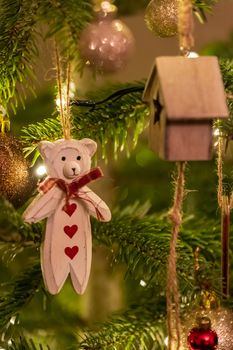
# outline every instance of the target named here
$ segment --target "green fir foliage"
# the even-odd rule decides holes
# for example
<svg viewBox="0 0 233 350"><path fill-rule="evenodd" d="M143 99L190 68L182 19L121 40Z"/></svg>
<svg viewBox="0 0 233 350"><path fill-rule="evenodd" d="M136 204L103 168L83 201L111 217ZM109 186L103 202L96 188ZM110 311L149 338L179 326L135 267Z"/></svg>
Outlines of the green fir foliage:
<svg viewBox="0 0 233 350"><path fill-rule="evenodd" d="M32 70L33 57L37 54L37 50L34 39L35 27L36 20L35 18L38 6L38 1L34 0L1 0L0 3L0 103L6 107L7 103L14 95L17 89L17 83L20 82L20 83L24 82L24 86L30 87L30 78L33 78L33 68ZM23 86L21 92L19 99L23 100L24 96ZM12 106L14 109L17 105L17 99Z"/></svg>
<svg viewBox="0 0 233 350"><path fill-rule="evenodd" d="M132 92L114 101L110 100L94 108L84 107L72 107L73 121L73 138L89 137L99 141L102 147L102 158L107 158L106 152L111 144L110 152L116 156L119 151L124 149L128 150L128 137L130 134L130 128L134 127L133 141L132 146L137 145L138 136L148 124L149 111L147 107L142 101L142 92ZM22 139L25 145L26 156L36 151L38 142L42 140L48 140L53 141L62 137L62 132L59 117L55 118L49 118L35 124L30 124L22 130L23 132ZM233 61L228 59L221 59L220 65L226 92L231 98L228 98L229 118L223 121L221 120L216 123L216 127L219 127L223 131L225 136L230 140L233 136L233 124L232 120L233 116L233 87L232 83L233 79ZM142 81L136 84L120 84L109 87L94 93L87 94L87 98L96 101L102 100L118 90L130 87L134 87L143 88L144 84ZM38 157L38 153L35 154L34 160Z"/></svg>
<svg viewBox="0 0 233 350"><path fill-rule="evenodd" d="M214 6L218 1L219 0L194 0L193 3L193 9L194 13L199 21L202 23L206 22L207 20L207 14L211 13Z"/></svg>
<svg viewBox="0 0 233 350"><path fill-rule="evenodd" d="M167 216L163 214L142 215L145 206L139 206L137 204L127 207L123 210L118 209L113 216L112 220L104 225L93 220L93 235L98 244L103 244L114 250L114 263L124 263L127 268L126 276L130 276L140 281L142 279L147 283L156 285L163 290L166 284L166 277L165 273L169 248L171 231L171 227L167 220ZM193 270L193 250L198 246L204 254L199 257L205 269L205 277L209 275L210 269L214 276L213 263L218 255L220 258L219 226L214 225L214 220L209 221L207 227L204 223L203 218L196 218L188 217L184 219L185 225L181 233L177 248L178 254L178 273L180 280L182 290L193 289L195 284L194 276L189 272ZM217 238L214 241L213 237Z"/></svg>
<svg viewBox="0 0 233 350"><path fill-rule="evenodd" d="M44 0L40 2L38 14L39 19L47 24L49 28L46 34L45 38L50 38L55 36L55 38L62 49L62 53L63 57L69 57L69 59L79 59L78 51L78 47L79 37L81 32L87 24L92 18L92 0L68 0L64 1L56 0Z"/></svg>
<svg viewBox="0 0 233 350"><path fill-rule="evenodd" d="M96 243L106 245L111 251L114 246L114 265L124 262L127 267L127 274L139 282L142 278L149 286L148 293L152 287L158 298L159 292L165 289L165 277L164 273L166 266L168 249L170 238L170 227L164 215L146 215L148 205L140 206L136 204L123 210L116 210L110 223L102 224L93 220L93 233ZM128 311L114 317L109 321L98 326L96 331L86 331L81 336L82 340L78 348L83 349L135 349L139 347L143 349L150 349L153 343L163 350L164 329L165 325L164 316L164 299L159 300L153 295L153 303L149 304L145 300L140 298L137 304L132 306ZM197 245L205 254L200 259L203 269L200 277L206 282L209 275L214 281L214 287L216 287L216 277L213 271L213 259L220 258L219 229L213 220L206 222L207 219L185 218L178 249L179 263L178 271L183 294L187 295L192 293L191 300L197 295L198 291L195 285L194 276L189 272L193 270L193 248ZM29 290L32 277L29 271L20 280L21 289ZM7 320L17 312L24 303L24 297L21 302L7 314ZM40 279L39 266L35 268L38 274L38 282ZM12 293L6 299L12 300ZM33 278L35 278L35 271L33 271ZM207 256L209 263L205 260ZM1 303L0 305L0 316L1 314ZM143 294L145 299L147 294ZM28 296L25 294L26 301ZM28 278L24 278L28 274Z"/></svg>
<svg viewBox="0 0 233 350"><path fill-rule="evenodd" d="M165 330L164 319L164 303L160 300L158 304L153 302L134 305L127 311L118 316L112 317L112 319L101 325L101 328L96 331L92 331L90 330L84 334L84 340L76 347L80 350L122 350L137 349L146 350L155 347L162 350L165 348L164 339Z"/></svg>
<svg viewBox="0 0 233 350"><path fill-rule="evenodd" d="M47 345L45 346L41 344L36 344L32 339L28 339L22 336L17 339L12 341L12 343L7 346L7 350L50 350L50 347Z"/></svg>
<svg viewBox="0 0 233 350"><path fill-rule="evenodd" d="M64 1L54 0L1 0L0 3L0 97L0 103L6 107L11 98L15 97L14 103L10 103L14 111L17 106L19 98L24 105L25 92L24 91L25 87L32 89L34 77L33 70L33 65L34 59L38 52L37 44L35 42L35 33L40 31L38 24L43 23L47 24L48 30L45 39L55 37L62 49L63 54L71 59L78 59L78 42L81 31L91 20L93 16L92 3L90 0L68 0ZM143 0L138 1L136 7L134 1L128 2L120 0L115 3L119 6L120 14L132 13L132 9L136 10L145 8L147 1ZM210 11L216 0L196 0L194 7L196 12L200 14L201 19L206 11ZM16 83L22 83L20 93L14 96L18 89ZM83 68L81 63L80 69Z"/></svg>
<svg viewBox="0 0 233 350"><path fill-rule="evenodd" d="M56 301L51 305L49 298L45 298L48 314L57 303L61 317L57 323L52 321L52 312L44 326L40 321L39 329L63 325L63 329L58 328L56 348L62 332L73 333L71 339L75 344L67 344L67 349L94 350L130 350L165 349L164 340L166 333L166 314L165 295L167 260L171 235L171 225L167 218L167 211L154 213L147 202L141 206L138 202L132 205L115 208L111 222L103 223L93 220L92 229L95 246L104 246L108 251L112 259L112 267L119 266L125 273L124 287L133 291L125 311L119 312L100 324L88 324L79 311L74 310L73 295L61 303L60 295L50 298ZM39 30L38 24L43 23L47 31L44 39L56 39L62 54L70 59L80 59L77 50L80 32L93 17L92 0L0 0L0 103L7 107L12 97L16 97L19 82L23 83L18 100L24 100L24 87L30 87L33 79L32 63L38 53L34 37ZM14 325L11 320L20 319L28 325L27 311L23 314L25 307L29 308L38 295L41 299L46 294L37 292L43 288L41 268L39 261L39 246L42 240L44 229L44 222L30 225L23 222L22 215L23 208L17 210L1 197L0 202L0 250L2 254L2 280L8 281L0 284L0 328L3 338L9 328L20 327L17 321ZM220 230L220 216L211 198L203 198L201 209L195 201L189 201L189 208L184 213L183 223L177 247L177 270L183 308L199 299L203 289L213 289L221 298L220 261L221 253ZM138 137L147 125L149 112L148 108L142 101L142 91L132 92L114 100L108 100L94 108L72 106L73 126L72 132L74 138L90 137L98 141L102 148L100 152L104 159L120 151L132 149L137 143ZM23 139L26 156L34 154L34 163L38 155L37 144L42 140L53 141L62 137L62 133L59 116L55 113L53 118L48 118L39 123L27 125L23 129ZM233 58L225 54L228 59L220 60L220 64L228 100L230 116L227 120L215 123L227 140L233 139ZM22 337L11 335L11 341L0 345L9 350L50 350L49 346L40 341L34 325L20 333ZM144 81L133 84L118 84L87 95L91 100L100 101L119 89L135 87L143 90ZM120 14L132 13L145 8L149 1L139 0L135 6L135 1L118 0L114 3L119 6ZM194 10L201 21L205 21L206 13L210 12L216 0L194 0ZM200 269L198 273L194 272L193 252L196 247L200 248ZM141 172L134 171L133 176L140 177L140 187L144 176L144 187L149 172L141 162ZM212 185L213 174L209 173L208 183L202 184L203 188ZM13 279L7 277L13 270L19 260L20 261ZM154 181L155 186L159 187L159 176L164 176L160 173ZM200 192L199 196L209 197L209 191ZM211 203L205 211L203 202L208 203L208 199ZM30 314L29 323L32 323L35 316ZM137 188L136 194L139 198L141 189ZM141 280L146 284L143 288L139 285ZM233 304L232 298L229 298L228 306ZM71 324L66 320L72 320Z"/></svg>
<svg viewBox="0 0 233 350"><path fill-rule="evenodd" d="M164 273L166 269L167 259L169 248L171 229L170 225L167 221L166 215L160 214L146 215L148 204L141 206L137 203L122 210L119 208L114 211L112 220L104 225L100 222L93 220L93 235L95 242L106 246L113 252L114 258L114 263L124 263L127 268L126 276L131 276L137 280L143 279L148 283L156 285L165 288L166 277ZM202 217L193 219L192 217L185 218L185 228L181 233L181 238L177 247L179 259L178 272L183 290L193 288L195 282L191 274L193 263L193 248L200 247L205 254L200 257L203 265L208 276L209 268L213 268L213 263L217 256L220 256L219 226L214 225L214 220L211 220L204 224ZM11 212L6 216L3 210L4 224L10 238L12 233L12 238L8 240L12 244L17 243L23 249L28 247L27 242L31 242L33 236L44 227L40 224L34 225L22 224L21 215L11 207ZM6 243L4 238L1 243ZM19 224L14 226L14 222Z"/></svg>
<svg viewBox="0 0 233 350"><path fill-rule="evenodd" d="M225 90L227 95L227 99L229 111L229 118L225 120L220 120L215 123L215 126L221 130L222 134L222 136L226 138L229 141L233 139L233 60L227 59L221 59L220 61L220 65L223 77Z"/></svg>
<svg viewBox="0 0 233 350"><path fill-rule="evenodd" d="M41 270L39 262L38 262L29 267L22 273L11 281L7 283L1 284L0 295L0 329L3 329L7 325L11 318L17 314L24 307L28 304L35 294L40 286L42 280L41 277Z"/></svg>
<svg viewBox="0 0 233 350"><path fill-rule="evenodd" d="M142 91L127 94L114 101L110 100L92 109L88 107L72 107L73 118L72 137L79 139L83 137L89 137L94 139L100 143L102 147L102 157L107 159L107 149L109 149L109 154L117 154L117 152L127 148L131 129L134 128L133 139L131 146L135 146L139 135L143 130L147 124L148 110L147 106L142 101ZM62 137L62 132L59 117L53 119L51 118L46 119L42 122L31 124L23 129L22 139L25 145L26 156L36 150L37 144L42 140L48 140L53 141ZM90 94L86 97L96 101L102 100L107 97L112 93L120 89L134 87L143 88L144 84L143 81L135 84L120 84L101 90L94 94Z"/></svg>
<svg viewBox="0 0 233 350"><path fill-rule="evenodd" d="M33 245L41 241L41 224L33 224L31 225L24 223L21 213L15 210L13 206L6 200L0 197L0 213L1 211L0 220L0 241L4 243L10 243L22 245L27 243L27 246L30 242Z"/></svg>
<svg viewBox="0 0 233 350"><path fill-rule="evenodd" d="M96 331L88 330L80 334L81 338L80 345L75 345L80 349L115 349L119 350L128 349L150 349L153 344L157 344L158 348L163 349L165 324L164 315L165 309L164 296L159 293L165 289L166 275L165 275L171 228L164 214L147 214L149 207L147 203L141 206L137 203L122 210L119 208L114 211L112 221L104 224L93 220L92 225L95 244L107 246L112 253L114 265L125 263L127 276L139 282L142 278L148 285L143 295L139 297L137 304L131 306L129 310L115 316L110 320L98 326ZM182 293L189 296L189 300L193 300L202 291L197 288L194 275L189 271L193 271L193 249L198 246L202 252L200 260L203 269L200 273L200 279L206 282L208 280L213 283L212 287L217 288L216 280L217 272L214 262L216 258L220 259L219 226L216 226L214 218L210 220L194 217L185 217L183 229L181 233L178 248L178 273ZM35 294L41 284L41 277L40 264L36 263L13 281L2 286L0 293L0 321L2 325L7 325L11 317L19 313ZM31 226L31 233L27 232L26 238L30 241L34 234L34 226L20 224L21 216L10 205L11 211L3 212L5 226L10 237L10 226L15 235L18 226L18 234L22 236L25 243L24 227L29 231ZM20 349L21 340L14 342L9 350ZM25 343L25 349L30 350L31 342ZM13 222L19 222L17 226L11 225L13 216ZM149 296L152 290L154 295ZM148 300L154 301L148 304Z"/></svg>
<svg viewBox="0 0 233 350"><path fill-rule="evenodd" d="M6 106L11 98L15 96L15 100L10 104L14 111L18 103L19 98L24 106L25 90L23 89L28 88L32 89L35 78L33 71L33 64L38 53L37 43L35 41L35 34L40 32L38 25L42 22L48 26L48 30L45 39L55 37L62 50L63 55L70 58L78 58L77 51L79 35L81 31L92 18L92 5L91 1L85 0L65 0L67 1L51 0L21 0L1 0L0 3L0 97L0 103ZM20 94L15 95L18 89L16 84L21 82Z"/></svg>

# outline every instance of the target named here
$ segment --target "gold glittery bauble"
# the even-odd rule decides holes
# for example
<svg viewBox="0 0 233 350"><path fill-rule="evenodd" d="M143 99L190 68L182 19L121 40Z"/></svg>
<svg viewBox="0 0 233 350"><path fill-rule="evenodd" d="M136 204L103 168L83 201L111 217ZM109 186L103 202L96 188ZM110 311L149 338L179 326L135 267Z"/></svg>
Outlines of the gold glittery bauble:
<svg viewBox="0 0 233 350"><path fill-rule="evenodd" d="M219 306L219 308L211 310L196 309L188 312L183 318L182 336L183 340L183 346L182 350L188 350L187 341L187 337L191 329L196 326L196 320L198 317L207 316L211 321L211 329L217 333L218 339L218 345L217 350L233 350L233 310L223 308Z"/></svg>
<svg viewBox="0 0 233 350"><path fill-rule="evenodd" d="M146 9L145 18L145 22L149 30L150 30L158 36L163 37L170 37L176 35L178 31L177 22L178 22L177 15L177 1L171 0L152 0L148 5Z"/></svg>
<svg viewBox="0 0 233 350"><path fill-rule="evenodd" d="M22 205L29 195L32 189L33 184L35 181L30 173L30 171L26 161L24 158L22 150L22 146L19 140L15 137L9 134L0 134L0 195L8 200L16 207Z"/></svg>

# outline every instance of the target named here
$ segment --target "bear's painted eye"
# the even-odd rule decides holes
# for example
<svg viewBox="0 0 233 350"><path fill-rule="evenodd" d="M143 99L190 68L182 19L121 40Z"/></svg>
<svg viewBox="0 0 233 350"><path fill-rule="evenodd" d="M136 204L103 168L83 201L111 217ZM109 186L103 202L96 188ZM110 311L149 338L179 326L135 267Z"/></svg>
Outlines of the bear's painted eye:
<svg viewBox="0 0 233 350"><path fill-rule="evenodd" d="M77 160L81 160L81 156L77 156L76 160L77 158Z"/></svg>
<svg viewBox="0 0 233 350"><path fill-rule="evenodd" d="M66 159L65 155L64 157L63 155L61 158L62 161L65 161Z"/></svg>

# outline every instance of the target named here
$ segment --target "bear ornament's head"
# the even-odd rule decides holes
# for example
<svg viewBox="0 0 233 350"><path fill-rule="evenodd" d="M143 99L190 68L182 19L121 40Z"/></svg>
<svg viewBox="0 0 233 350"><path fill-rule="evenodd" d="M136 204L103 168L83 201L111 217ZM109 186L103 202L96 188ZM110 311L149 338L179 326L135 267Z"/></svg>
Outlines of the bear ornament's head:
<svg viewBox="0 0 233 350"><path fill-rule="evenodd" d="M91 158L96 151L97 147L96 141L87 138L80 140L69 139L69 140L62 139L54 142L42 141L39 144L39 150L41 155L44 160L47 170L48 176L57 178L65 180L67 182L71 182L75 178L84 174L90 170L91 164Z"/></svg>

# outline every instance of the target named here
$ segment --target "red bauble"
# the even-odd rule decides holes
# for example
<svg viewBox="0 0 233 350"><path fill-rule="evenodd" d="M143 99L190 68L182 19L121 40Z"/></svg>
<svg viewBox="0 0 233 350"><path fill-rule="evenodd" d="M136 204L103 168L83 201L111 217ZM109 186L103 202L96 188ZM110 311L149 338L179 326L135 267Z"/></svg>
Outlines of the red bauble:
<svg viewBox="0 0 233 350"><path fill-rule="evenodd" d="M200 320L199 327L196 327L191 330L188 336L188 341L189 349L192 350L213 350L217 349L218 341L218 337L216 332L210 328L210 320L206 317L204 317Z"/></svg>

